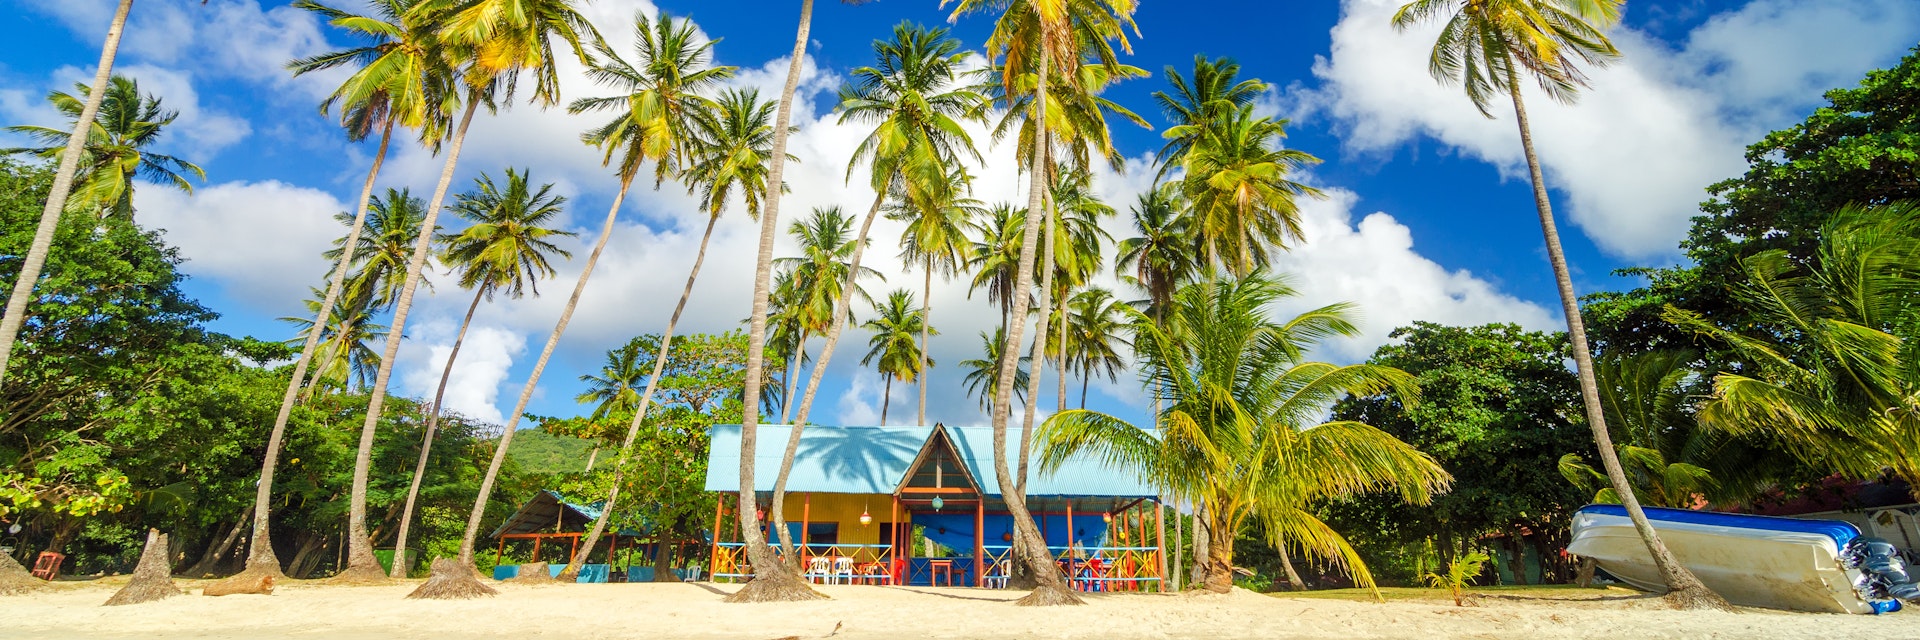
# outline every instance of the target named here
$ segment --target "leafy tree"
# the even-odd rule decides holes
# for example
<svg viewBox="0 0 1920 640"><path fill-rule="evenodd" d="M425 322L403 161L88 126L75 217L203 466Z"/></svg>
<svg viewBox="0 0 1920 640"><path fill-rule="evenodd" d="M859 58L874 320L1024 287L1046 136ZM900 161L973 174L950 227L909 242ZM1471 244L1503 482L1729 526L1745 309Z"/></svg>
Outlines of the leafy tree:
<svg viewBox="0 0 1920 640"><path fill-rule="evenodd" d="M1564 365L1568 347L1563 334L1525 331L1514 325L1453 327L1421 322L1389 334L1396 342L1380 347L1367 362L1408 372L1421 392L1417 404L1394 393L1350 397L1335 406L1334 418L1369 423L1431 456L1454 477L1452 489L1423 507L1411 507L1387 496L1365 496L1324 506L1329 522L1352 535L1362 555L1397 579L1412 580L1419 571L1408 562L1436 552L1442 565L1499 535L1516 567L1525 545L1531 545L1541 558L1558 558L1572 514L1587 498L1555 471L1560 456L1592 447L1580 416L1572 410L1578 396L1577 382Z"/></svg>
<svg viewBox="0 0 1920 640"><path fill-rule="evenodd" d="M1095 287L1080 292L1072 298L1065 324L1068 328L1066 358L1072 370L1081 377L1082 385L1079 409L1085 409L1088 382L1097 375L1103 375L1110 381L1115 381L1120 370L1126 368L1126 361L1121 355L1121 348L1130 346L1124 335L1127 323L1123 305L1106 289Z"/></svg>
<svg viewBox="0 0 1920 640"><path fill-rule="evenodd" d="M963 271L969 260L971 247L966 232L974 227L974 220L986 213L985 205L970 196L972 176L962 167L949 171L944 185L910 191L906 202L896 203L889 211L888 218L907 223L900 242L902 262L921 265L923 276L922 304L920 314L922 330L918 349L921 361L915 367L921 374L917 383L919 398L915 424L925 424L928 364L926 360L931 329L932 279L937 271L945 280Z"/></svg>

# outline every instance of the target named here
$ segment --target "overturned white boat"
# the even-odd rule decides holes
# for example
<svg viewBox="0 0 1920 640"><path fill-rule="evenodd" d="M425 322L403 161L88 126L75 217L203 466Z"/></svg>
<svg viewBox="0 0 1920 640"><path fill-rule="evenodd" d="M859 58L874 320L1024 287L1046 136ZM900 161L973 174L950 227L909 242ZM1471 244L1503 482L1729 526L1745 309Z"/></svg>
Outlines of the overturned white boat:
<svg viewBox="0 0 1920 640"><path fill-rule="evenodd" d="M1920 595L1920 590L1910 583L1901 561L1887 543L1863 536L1854 525L1841 521L1796 519L1646 507L1646 515L1674 555L1709 587L1735 605L1817 612L1880 613L1901 608L1894 596ZM1594 560L1601 569L1627 584L1647 591L1664 592L1666 587L1645 546L1621 505L1588 505L1574 514L1568 552Z"/></svg>

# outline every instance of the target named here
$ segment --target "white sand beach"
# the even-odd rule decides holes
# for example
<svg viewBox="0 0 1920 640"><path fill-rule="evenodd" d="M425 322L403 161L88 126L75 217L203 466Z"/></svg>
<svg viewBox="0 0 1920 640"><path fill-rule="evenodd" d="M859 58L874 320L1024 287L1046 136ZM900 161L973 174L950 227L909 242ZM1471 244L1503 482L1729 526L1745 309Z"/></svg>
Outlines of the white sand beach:
<svg viewBox="0 0 1920 640"><path fill-rule="evenodd" d="M499 597L467 601L417 601L403 599L414 583L375 587L342 587L313 583L284 585L272 596L197 596L201 581L179 581L193 595L123 607L99 607L123 578L67 584L37 595L0 598L0 638L654 638L1004 638L1389 638L1409 640L1531 638L1771 638L1907 638L1920 636L1917 611L1875 617L1746 610L1737 613L1672 611L1640 593L1618 589L1573 591L1550 597L1486 595L1473 607L1456 607L1443 600L1395 600L1380 604L1336 599L1279 597L1240 591L1227 595L1090 595L1086 607L1024 608L1010 604L1018 593L964 589L823 586L832 601L738 606L721 602L721 593L738 587L713 584L503 585Z"/></svg>

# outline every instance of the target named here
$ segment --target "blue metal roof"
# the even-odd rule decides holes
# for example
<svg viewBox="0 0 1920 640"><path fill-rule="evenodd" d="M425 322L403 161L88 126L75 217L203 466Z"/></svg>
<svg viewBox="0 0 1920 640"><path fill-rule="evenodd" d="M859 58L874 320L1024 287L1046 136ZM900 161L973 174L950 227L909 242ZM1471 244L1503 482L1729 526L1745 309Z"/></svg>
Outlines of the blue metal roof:
<svg viewBox="0 0 1920 640"><path fill-rule="evenodd" d="M786 490L794 492L889 494L898 486L916 455L934 432L932 426L813 426L804 429ZM1129 471L1112 468L1093 458L1074 457L1052 473L1041 473L1036 463L1029 467L1028 496L1151 497L1157 493ZM715 425L710 429L711 445L705 488L710 491L739 491L740 425ZM1000 495L991 456L992 430L988 427L944 427L962 460L990 497ZM792 426L763 424L756 431L755 490L771 492ZM1010 455L1017 455L1018 427L1009 429L1007 445Z"/></svg>

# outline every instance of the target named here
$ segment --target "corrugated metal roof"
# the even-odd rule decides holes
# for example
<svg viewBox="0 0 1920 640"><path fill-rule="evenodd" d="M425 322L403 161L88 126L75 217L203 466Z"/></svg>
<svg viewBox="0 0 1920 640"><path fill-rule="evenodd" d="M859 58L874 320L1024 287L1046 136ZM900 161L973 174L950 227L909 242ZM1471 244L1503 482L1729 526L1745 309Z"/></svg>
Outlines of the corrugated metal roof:
<svg viewBox="0 0 1920 640"><path fill-rule="evenodd" d="M814 426L807 427L802 435L787 490L793 492L888 494L899 484L911 462L933 432L932 426ZM1133 473L1115 469L1089 458L1073 458L1052 473L1040 473L1037 463L1029 469L1028 496L1151 497L1156 493ZM739 490L740 425L714 425L710 430L711 444L705 489L712 491L735 491ZM991 454L992 430L988 427L949 427L944 427L973 475L991 495L999 495ZM771 492L792 426L763 424L758 427L755 460L755 490ZM1018 428L1009 429L1008 451L1018 453Z"/></svg>

